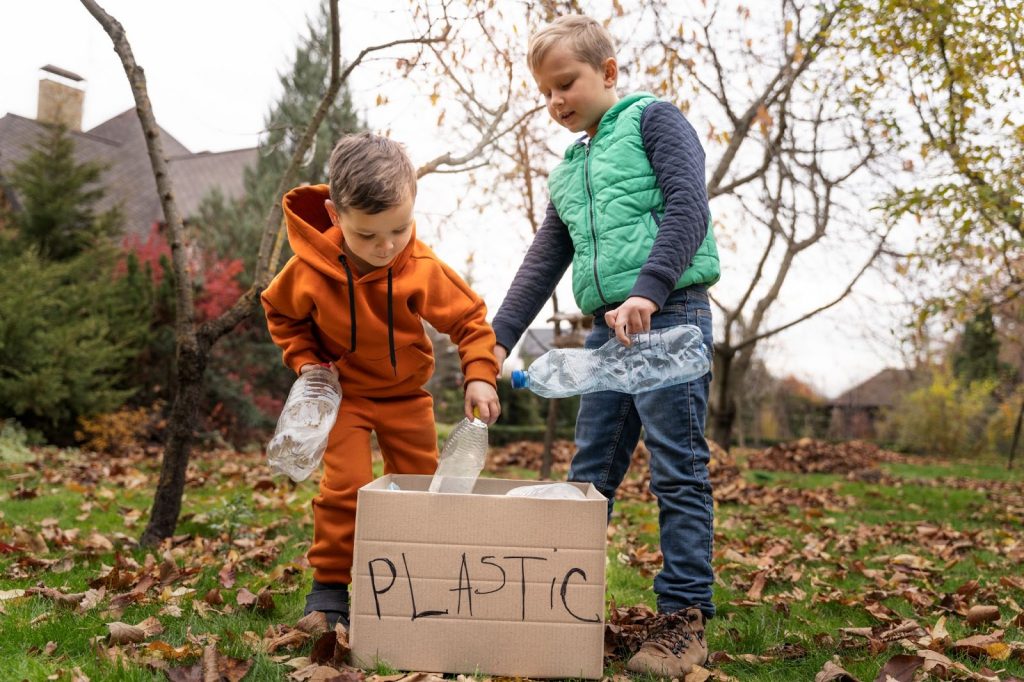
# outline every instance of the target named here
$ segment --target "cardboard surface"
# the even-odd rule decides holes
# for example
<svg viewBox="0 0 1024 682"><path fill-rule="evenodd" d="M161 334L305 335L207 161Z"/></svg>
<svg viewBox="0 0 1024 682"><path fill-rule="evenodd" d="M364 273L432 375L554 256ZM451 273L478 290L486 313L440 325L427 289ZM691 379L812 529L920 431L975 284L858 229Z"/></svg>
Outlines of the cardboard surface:
<svg viewBox="0 0 1024 682"><path fill-rule="evenodd" d="M353 570L352 613L350 639L354 663L369 668L381 661L401 670L497 675L515 677L600 678L603 670L603 649L607 500L591 485L573 484L586 494L587 500L548 500L504 496L508 490L530 482L480 478L471 494L433 494L426 492L432 476L385 475L359 490ZM394 481L401 491L386 489Z"/></svg>

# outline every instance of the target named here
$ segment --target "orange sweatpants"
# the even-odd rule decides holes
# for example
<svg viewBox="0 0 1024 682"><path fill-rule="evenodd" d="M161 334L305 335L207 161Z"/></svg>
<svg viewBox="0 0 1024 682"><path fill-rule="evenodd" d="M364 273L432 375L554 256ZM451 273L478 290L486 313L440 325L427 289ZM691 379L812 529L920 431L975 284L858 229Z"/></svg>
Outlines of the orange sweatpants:
<svg viewBox="0 0 1024 682"><path fill-rule="evenodd" d="M370 399L343 395L337 420L329 438L324 458L324 473L320 483L319 494L313 501L314 537L308 556L316 580L329 583L351 583L357 490L373 480L370 440L371 431L375 432L384 462L384 473L433 474L436 469L438 455L432 396L424 390L415 394L396 398Z"/></svg>

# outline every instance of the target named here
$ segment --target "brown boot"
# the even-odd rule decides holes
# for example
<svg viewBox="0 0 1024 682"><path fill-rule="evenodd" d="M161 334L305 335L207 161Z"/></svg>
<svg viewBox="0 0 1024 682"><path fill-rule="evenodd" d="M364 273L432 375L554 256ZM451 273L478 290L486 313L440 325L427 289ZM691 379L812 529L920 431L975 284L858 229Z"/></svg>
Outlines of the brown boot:
<svg viewBox="0 0 1024 682"><path fill-rule="evenodd" d="M632 672L649 674L666 678L682 678L692 670L695 665L703 665L707 660L709 651L705 637L705 619L699 608L689 608L666 616L663 625L653 632L627 664L627 669Z"/></svg>

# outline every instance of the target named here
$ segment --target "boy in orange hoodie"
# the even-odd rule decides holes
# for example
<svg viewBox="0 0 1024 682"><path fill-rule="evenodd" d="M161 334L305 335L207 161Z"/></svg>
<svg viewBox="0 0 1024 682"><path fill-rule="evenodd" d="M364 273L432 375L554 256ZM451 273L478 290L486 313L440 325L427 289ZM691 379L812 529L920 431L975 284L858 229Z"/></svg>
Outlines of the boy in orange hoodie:
<svg viewBox="0 0 1024 682"><path fill-rule="evenodd" d="M283 199L289 242L295 254L261 295L271 337L283 351L283 362L299 374L319 364L337 373L343 391L339 415L329 438L318 495L313 501L315 537L307 558L314 569L313 586L306 599L305 613L324 611L332 628L340 619L347 627L357 489L371 481L370 431L376 432L386 473L433 474L438 456L432 397L423 387L434 370L433 353L422 319L449 336L458 347L464 376L465 416L472 418L474 409L490 425L501 411L494 383L499 369L493 353L495 335L485 318L485 304L456 273L415 237L414 203L416 195L416 172L400 144L386 138L366 133L342 137L329 161L330 185L304 186L291 190Z"/></svg>

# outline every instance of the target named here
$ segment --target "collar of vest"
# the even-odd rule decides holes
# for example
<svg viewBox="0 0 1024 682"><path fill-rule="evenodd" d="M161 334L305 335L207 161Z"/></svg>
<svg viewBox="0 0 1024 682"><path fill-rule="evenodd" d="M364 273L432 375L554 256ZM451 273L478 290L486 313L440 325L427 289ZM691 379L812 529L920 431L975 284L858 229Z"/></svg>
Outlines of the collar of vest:
<svg viewBox="0 0 1024 682"><path fill-rule="evenodd" d="M594 137L589 140L593 141L614 128L616 122L620 114L637 102L648 99L653 100L657 99L653 94L645 92L636 92L628 95L620 99L603 114ZM567 150L564 158L569 159L574 152L588 144L588 136L584 135L575 141Z"/></svg>

